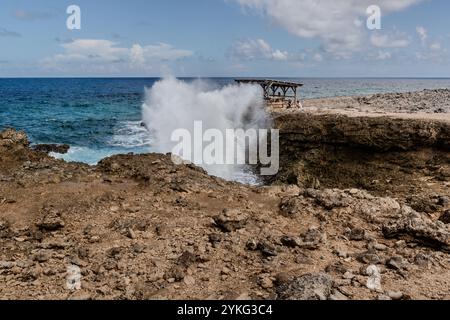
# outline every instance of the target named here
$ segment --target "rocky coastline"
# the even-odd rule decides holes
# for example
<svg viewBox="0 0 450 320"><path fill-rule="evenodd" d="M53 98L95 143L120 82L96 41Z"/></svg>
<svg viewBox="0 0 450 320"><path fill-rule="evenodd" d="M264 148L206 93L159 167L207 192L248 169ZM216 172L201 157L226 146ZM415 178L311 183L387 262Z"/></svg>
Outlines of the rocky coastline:
<svg viewBox="0 0 450 320"><path fill-rule="evenodd" d="M25 133L10 129L0 132L0 299L276 299L337 300L370 299L375 300L450 299L450 123L445 104L446 91L438 91L436 100L442 110L438 119L434 107L422 114L411 111L394 112L390 109L354 110L349 114L349 108L317 108L313 101L305 103L305 111L274 111L274 125L280 129L281 172L263 186L247 186L208 175L203 169L190 165L174 165L168 155L155 154L114 156L104 159L96 166L65 162L47 155L54 148L32 149ZM427 104L430 96L420 93L403 95L408 101L398 105L418 107L417 96L424 96ZM383 99L378 95L361 102ZM73 282L73 270L79 273ZM391 104L392 95L384 98Z"/></svg>

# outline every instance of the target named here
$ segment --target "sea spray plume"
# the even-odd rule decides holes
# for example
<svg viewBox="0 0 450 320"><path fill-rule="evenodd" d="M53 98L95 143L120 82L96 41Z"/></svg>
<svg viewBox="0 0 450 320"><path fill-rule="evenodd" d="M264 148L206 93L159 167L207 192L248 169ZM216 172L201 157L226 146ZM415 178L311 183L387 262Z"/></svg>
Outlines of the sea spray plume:
<svg viewBox="0 0 450 320"><path fill-rule="evenodd" d="M203 130L214 129L220 130L224 136L227 129L257 129L268 128L270 121L263 104L261 90L258 86L248 85L228 85L219 89L204 80L197 80L190 82L183 81L172 77L168 77L157 82L150 88L146 90L146 100L143 106L143 120L147 127L153 134L155 141L155 149L159 152L171 152L177 143L171 140L172 133L176 130L181 128L193 132L195 121L202 121ZM226 179L234 179L241 174L243 169L243 165L227 165L219 164L211 165L201 164L210 174L222 177ZM236 156L247 151L241 143L236 152ZM257 138L252 141L248 141L248 145L257 144Z"/></svg>

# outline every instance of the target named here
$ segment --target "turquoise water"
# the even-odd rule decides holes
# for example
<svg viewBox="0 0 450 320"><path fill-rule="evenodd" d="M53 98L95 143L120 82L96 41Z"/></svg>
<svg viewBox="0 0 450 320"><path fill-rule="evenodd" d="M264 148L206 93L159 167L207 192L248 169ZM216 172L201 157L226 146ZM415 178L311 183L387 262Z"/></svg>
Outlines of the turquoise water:
<svg viewBox="0 0 450 320"><path fill-rule="evenodd" d="M93 164L105 157L113 154L134 152L139 153L152 151L152 138L146 128L141 126L141 107L145 98L145 88L153 85L158 79L154 78L94 79L0 79L0 130L11 127L26 131L32 143L65 143L71 145L71 150L64 158L70 161L78 161ZM450 88L450 79L288 79L302 82L306 85L301 90L302 98L308 98L377 93L412 91L424 89ZM234 79L226 78L206 79L218 87L232 83ZM183 79L188 82L193 79Z"/></svg>

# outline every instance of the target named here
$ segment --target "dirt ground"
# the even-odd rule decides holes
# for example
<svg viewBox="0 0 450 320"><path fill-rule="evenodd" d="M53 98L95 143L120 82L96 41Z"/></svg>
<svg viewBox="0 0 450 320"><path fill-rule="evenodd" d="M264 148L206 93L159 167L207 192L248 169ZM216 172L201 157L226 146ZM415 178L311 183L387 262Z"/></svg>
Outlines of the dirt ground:
<svg viewBox="0 0 450 320"><path fill-rule="evenodd" d="M93 166L56 160L43 152L30 149L26 134L11 130L0 132L0 299L328 299L333 300L366 299L394 300L405 299L450 299L450 155L445 143L449 142L445 125L413 127L422 134L403 134L401 139L382 139L389 130L404 130L403 124L389 123L387 132L379 127L361 126L346 117L328 120L306 121L311 124L305 132L299 129L304 112L299 115L286 115L292 120L279 123L281 129L283 168L273 185L249 186L213 177L193 165L174 165L169 156L157 154L112 156ZM375 134L368 138L356 133L370 128ZM377 141L387 141L383 148L377 149ZM407 149L394 148L400 144Z"/></svg>

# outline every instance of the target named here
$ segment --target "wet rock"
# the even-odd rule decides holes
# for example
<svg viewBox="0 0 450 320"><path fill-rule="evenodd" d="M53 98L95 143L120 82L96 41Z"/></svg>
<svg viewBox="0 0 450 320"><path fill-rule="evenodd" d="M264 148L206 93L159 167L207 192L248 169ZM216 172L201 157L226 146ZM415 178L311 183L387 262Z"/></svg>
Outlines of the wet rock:
<svg viewBox="0 0 450 320"><path fill-rule="evenodd" d="M329 299L332 293L333 281L328 275L321 273L317 274L306 274L296 278L286 283L280 285L276 287L277 298L283 300L325 300Z"/></svg>
<svg viewBox="0 0 450 320"><path fill-rule="evenodd" d="M70 147L69 145L65 144L39 144L34 146L33 145L32 149L40 152L49 153L53 152L51 153L65 154L69 151Z"/></svg>
<svg viewBox="0 0 450 320"><path fill-rule="evenodd" d="M247 222L248 218L248 215L237 210L233 209L234 210L225 209L221 214L213 218L216 225L218 227L225 232L232 232L239 229L243 228Z"/></svg>

